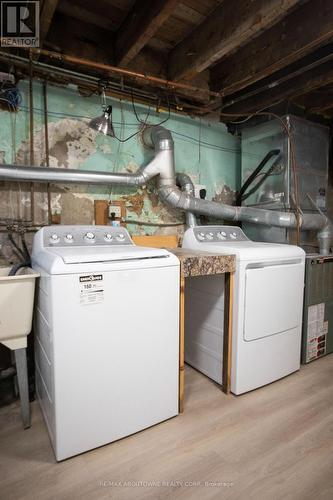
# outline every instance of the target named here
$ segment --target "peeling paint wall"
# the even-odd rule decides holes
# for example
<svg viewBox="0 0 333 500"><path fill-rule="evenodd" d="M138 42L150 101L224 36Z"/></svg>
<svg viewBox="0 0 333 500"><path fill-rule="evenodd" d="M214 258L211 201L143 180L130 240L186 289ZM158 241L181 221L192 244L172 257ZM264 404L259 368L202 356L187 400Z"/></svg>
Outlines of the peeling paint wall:
<svg viewBox="0 0 333 500"><path fill-rule="evenodd" d="M99 96L82 97L75 87L64 88L48 86L48 122L50 161L51 167L114 172L133 172L152 158L152 152L144 148L139 134L124 143L99 134L88 127L89 119L102 113ZM164 125L172 131L175 144L176 171L188 173L196 184L204 185L207 190L207 199L230 202L237 185L240 158L238 139L227 132L223 124L173 114ZM160 203L154 191L154 182L146 188L103 187L91 186L51 186L52 212L61 212L61 222L69 224L88 224L94 222L94 199L125 199L127 207L127 218L155 223L184 222L184 214L167 208ZM23 81L19 86L23 99L20 111L15 114L0 110L0 162L29 165L29 116L28 83ZM30 189L28 184L0 183L0 218L30 218ZM45 147L43 96L41 83L34 82L34 156L36 165L46 165ZM136 132L139 128L131 103L108 99L113 106L113 117L116 134L123 139ZM47 223L47 198L45 185L35 185L35 222L40 224ZM155 226L128 224L131 233L146 233L183 231L183 226L160 228ZM158 113L152 108L148 119L149 123L158 123L169 115L165 112ZM136 104L136 109L141 119L145 120L147 108Z"/></svg>

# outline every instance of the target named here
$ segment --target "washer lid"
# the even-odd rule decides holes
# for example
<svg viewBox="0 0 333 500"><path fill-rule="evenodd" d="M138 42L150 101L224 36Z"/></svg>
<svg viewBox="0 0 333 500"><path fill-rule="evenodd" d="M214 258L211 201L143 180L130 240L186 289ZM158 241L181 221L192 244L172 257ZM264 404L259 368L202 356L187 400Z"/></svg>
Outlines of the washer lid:
<svg viewBox="0 0 333 500"><path fill-rule="evenodd" d="M163 249L134 246L125 245L123 246L116 246L112 247L108 246L88 247L80 247L70 248L66 247L48 248L45 252L53 254L61 258L65 264L91 263L102 262L108 262L132 260L137 260L168 257L169 253Z"/></svg>

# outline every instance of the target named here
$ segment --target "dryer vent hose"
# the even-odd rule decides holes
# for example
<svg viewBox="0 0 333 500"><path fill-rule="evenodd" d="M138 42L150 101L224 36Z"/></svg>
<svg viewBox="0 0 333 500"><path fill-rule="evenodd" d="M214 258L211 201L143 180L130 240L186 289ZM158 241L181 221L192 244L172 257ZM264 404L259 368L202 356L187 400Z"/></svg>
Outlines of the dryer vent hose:
<svg viewBox="0 0 333 500"><path fill-rule="evenodd" d="M66 183L100 184L104 185L124 185L141 186L146 184L151 178L158 177L158 193L161 200L171 207L196 215L204 215L212 218L223 219L231 221L245 221L260 225L293 228L299 227L303 230L317 230L320 249L320 253L327 252L330 247L332 235L332 226L327 217L320 213L306 214L300 214L298 224L295 214L251 207L238 207L201 199L194 197L193 183L178 175L178 182L182 187L183 191L177 186L174 159L174 144L170 131L160 126L146 127L143 133L143 142L155 150L152 159L147 165L140 167L136 173L114 173L38 167L28 167L12 165L0 165L0 180L14 181ZM189 225L195 224L195 220L192 215L188 220Z"/></svg>

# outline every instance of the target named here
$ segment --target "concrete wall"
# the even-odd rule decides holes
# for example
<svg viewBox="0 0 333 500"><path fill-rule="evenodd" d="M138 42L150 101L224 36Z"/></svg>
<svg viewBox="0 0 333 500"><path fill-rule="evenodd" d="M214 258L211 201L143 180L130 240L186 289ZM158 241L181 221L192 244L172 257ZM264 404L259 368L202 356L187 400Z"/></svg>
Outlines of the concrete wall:
<svg viewBox="0 0 333 500"><path fill-rule="evenodd" d="M51 167L115 172L134 171L141 165L148 162L152 155L142 144L139 134L123 144L109 137L105 137L90 129L87 124L90 118L101 114L100 98L96 96L82 97L75 88L52 87L48 85L48 124ZM189 173L195 184L206 186L207 198L230 202L238 183L240 155L238 138L228 134L223 124L173 114L164 125L172 131L175 144L176 171ZM61 212L61 222L82 224L94 222L94 199L126 200L128 218L157 223L177 222L185 220L183 214L168 210L158 201L153 184L144 189L86 186L52 186L52 212ZM19 86L22 96L22 104L18 113L9 113L4 103L0 114L0 162L30 165L28 83L23 81ZM27 184L1 184L0 218L30 218L30 192ZM34 82L34 137L35 165L45 165L45 144L43 94L41 82ZM131 103L113 100L115 132L122 139L138 131L138 124ZM44 186L35 186L35 223L47 223L47 200ZM145 233L164 232L168 229L131 224L128 229L133 233ZM167 112L157 113L155 109L151 109L148 121L156 124L169 116ZM147 108L137 104L136 108L140 118L145 119ZM176 231L173 226L169 231Z"/></svg>

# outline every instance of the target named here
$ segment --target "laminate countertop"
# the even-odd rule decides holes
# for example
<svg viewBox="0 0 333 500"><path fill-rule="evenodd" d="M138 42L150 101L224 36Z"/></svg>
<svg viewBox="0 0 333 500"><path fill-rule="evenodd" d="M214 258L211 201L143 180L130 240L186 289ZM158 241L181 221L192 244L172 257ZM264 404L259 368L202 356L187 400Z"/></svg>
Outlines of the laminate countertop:
<svg viewBox="0 0 333 500"><path fill-rule="evenodd" d="M232 254L228 255L224 255L202 251L199 251L181 248L167 248L167 250L177 256L180 261L181 267L181 272L184 278L189 277L220 274L231 273L235 271L236 259L235 255Z"/></svg>

